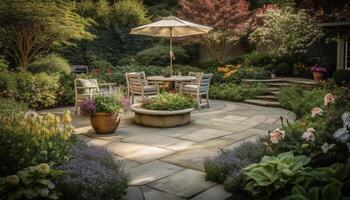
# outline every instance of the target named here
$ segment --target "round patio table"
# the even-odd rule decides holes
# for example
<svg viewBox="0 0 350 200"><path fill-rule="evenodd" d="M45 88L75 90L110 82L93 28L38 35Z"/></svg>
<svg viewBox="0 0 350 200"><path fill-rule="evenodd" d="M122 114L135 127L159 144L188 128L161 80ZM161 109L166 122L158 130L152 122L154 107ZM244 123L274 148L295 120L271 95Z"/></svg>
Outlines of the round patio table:
<svg viewBox="0 0 350 200"><path fill-rule="evenodd" d="M163 86L165 85L164 83L170 83L168 90L174 90L175 88L175 82L187 82L194 81L198 78L194 76L173 76L169 77L159 76L150 76L146 78L148 79L146 80L156 83L163 83Z"/></svg>

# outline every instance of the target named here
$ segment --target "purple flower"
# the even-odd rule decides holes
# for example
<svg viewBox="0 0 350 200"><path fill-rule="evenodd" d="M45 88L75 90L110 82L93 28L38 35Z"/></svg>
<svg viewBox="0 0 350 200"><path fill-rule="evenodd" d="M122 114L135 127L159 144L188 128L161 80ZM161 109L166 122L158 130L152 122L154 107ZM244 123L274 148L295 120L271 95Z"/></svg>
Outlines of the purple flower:
<svg viewBox="0 0 350 200"><path fill-rule="evenodd" d="M311 67L311 71L314 72L319 72L326 73L327 72L327 68L325 67L323 67L315 65L316 66Z"/></svg>
<svg viewBox="0 0 350 200"><path fill-rule="evenodd" d="M80 109L82 113L82 114L86 115L90 115L96 112L96 105L95 101L91 100L88 99L88 100L83 101L81 105L80 104Z"/></svg>
<svg viewBox="0 0 350 200"><path fill-rule="evenodd" d="M130 108L130 103L128 98L126 97L122 97L119 101L119 102L122 106L126 108Z"/></svg>

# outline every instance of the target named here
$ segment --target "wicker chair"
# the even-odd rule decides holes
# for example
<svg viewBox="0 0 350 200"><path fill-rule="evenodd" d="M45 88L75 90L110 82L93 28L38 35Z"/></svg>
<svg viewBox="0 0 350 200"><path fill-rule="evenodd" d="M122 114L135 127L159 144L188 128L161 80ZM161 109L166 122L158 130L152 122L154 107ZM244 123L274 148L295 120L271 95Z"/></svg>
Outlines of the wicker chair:
<svg viewBox="0 0 350 200"><path fill-rule="evenodd" d="M94 96L99 95L112 95L118 90L115 83L98 83L98 79L82 79L78 78L74 80L75 101L75 114L78 114L79 108L82 102L88 99L93 99Z"/></svg>
<svg viewBox="0 0 350 200"><path fill-rule="evenodd" d="M127 73L125 74L127 81L128 87L127 85L128 91L128 98L129 100L131 96L131 102L134 103L134 96L136 95L140 95L143 101L145 99L143 98L153 95L158 95L159 93L159 86L157 85L149 85L144 72L136 73L138 72L134 72L132 73Z"/></svg>
<svg viewBox="0 0 350 200"><path fill-rule="evenodd" d="M213 75L211 74L200 74L198 79L197 83L186 84L186 83L181 84L180 91L181 93L189 95L194 97L197 99L198 109L201 110L201 108L204 104L205 105L209 108L209 92L210 82ZM205 96L206 100L206 103L202 103L202 96Z"/></svg>

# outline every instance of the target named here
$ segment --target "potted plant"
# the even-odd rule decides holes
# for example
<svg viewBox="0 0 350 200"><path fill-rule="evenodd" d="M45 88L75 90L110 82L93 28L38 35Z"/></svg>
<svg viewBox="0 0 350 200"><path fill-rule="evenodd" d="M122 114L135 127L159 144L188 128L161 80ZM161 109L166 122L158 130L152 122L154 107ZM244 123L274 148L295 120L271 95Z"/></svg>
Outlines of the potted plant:
<svg viewBox="0 0 350 200"><path fill-rule="evenodd" d="M127 107L129 103L127 99L123 97L111 96L104 96L100 95L91 100L86 100L82 103L80 107L82 114L90 116L90 121L92 126L96 133L103 134L107 134L112 133L118 128L121 117L121 115L126 107Z"/></svg>
<svg viewBox="0 0 350 200"><path fill-rule="evenodd" d="M323 79L324 72L325 73L327 72L327 68L325 67L323 67L316 65L312 67L311 66L311 71L313 74L313 76L314 80L319 81Z"/></svg>

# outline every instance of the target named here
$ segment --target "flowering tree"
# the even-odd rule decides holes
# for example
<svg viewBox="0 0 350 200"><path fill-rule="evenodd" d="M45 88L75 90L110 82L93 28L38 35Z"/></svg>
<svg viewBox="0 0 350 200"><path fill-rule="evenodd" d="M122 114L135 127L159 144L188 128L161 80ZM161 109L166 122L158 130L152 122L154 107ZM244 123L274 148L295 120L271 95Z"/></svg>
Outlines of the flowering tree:
<svg viewBox="0 0 350 200"><path fill-rule="evenodd" d="M314 19L309 16L306 12L301 10L297 11L289 7L286 8L269 10L266 12L258 15L259 18L261 18L262 23L249 37L249 41L277 56L289 55L294 55L298 53L306 52L307 48L311 46L314 42L321 38L323 34L320 28L316 26Z"/></svg>
<svg viewBox="0 0 350 200"><path fill-rule="evenodd" d="M249 4L247 0L191 0L193 1L185 0L180 0L179 4L181 7L180 15L186 19L192 20L197 23L206 25L215 28L210 33L204 36L203 44L207 47L212 57L218 62L222 62L227 49L227 44L237 42L240 37L246 32L247 28L246 24L253 12L249 11Z"/></svg>

